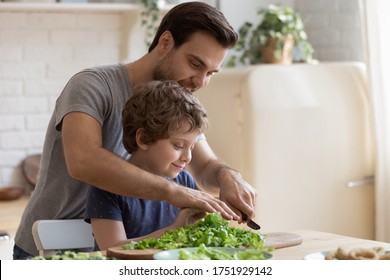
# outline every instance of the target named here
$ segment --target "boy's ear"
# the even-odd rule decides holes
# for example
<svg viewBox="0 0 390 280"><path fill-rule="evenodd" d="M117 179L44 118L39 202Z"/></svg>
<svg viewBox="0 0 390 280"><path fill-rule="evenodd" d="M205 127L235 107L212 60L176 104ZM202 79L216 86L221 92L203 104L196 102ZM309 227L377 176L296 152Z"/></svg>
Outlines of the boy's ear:
<svg viewBox="0 0 390 280"><path fill-rule="evenodd" d="M149 145L144 143L142 140L144 132L144 129L143 128L139 128L138 130L137 128L136 135L136 142L138 146L138 148L145 151L146 150L148 150L149 146Z"/></svg>

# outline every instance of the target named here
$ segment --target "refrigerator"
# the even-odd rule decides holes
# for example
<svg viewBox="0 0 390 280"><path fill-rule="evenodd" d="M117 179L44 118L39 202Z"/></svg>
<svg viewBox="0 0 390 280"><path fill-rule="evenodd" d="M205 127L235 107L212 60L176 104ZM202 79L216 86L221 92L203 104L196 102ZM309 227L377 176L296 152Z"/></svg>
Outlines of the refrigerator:
<svg viewBox="0 0 390 280"><path fill-rule="evenodd" d="M363 238L374 239L375 204L374 195L375 176L374 172L375 153L373 128L365 65L359 62L332 63L280 65L261 65L231 69L226 68L212 78L209 85L198 92L198 96L207 111L210 123L210 127L205 134L209 144L218 157L240 172L243 176L257 191L256 215L255 220L261 224L263 232L273 232L305 229L329 232Z"/></svg>

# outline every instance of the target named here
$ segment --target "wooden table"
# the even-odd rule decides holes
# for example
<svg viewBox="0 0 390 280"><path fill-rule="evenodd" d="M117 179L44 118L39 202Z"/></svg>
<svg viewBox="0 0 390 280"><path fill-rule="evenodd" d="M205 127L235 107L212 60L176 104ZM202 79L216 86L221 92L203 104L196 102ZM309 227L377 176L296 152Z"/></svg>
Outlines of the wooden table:
<svg viewBox="0 0 390 280"><path fill-rule="evenodd" d="M390 250L390 243L388 243L370 240L355 238L346 236L323 232L308 230L290 231L294 233L301 235L304 241L299 245L285 248L278 249L273 252L273 259L278 260L302 260L306 255L319 252L328 251L335 251L338 247L342 246L346 246L351 248L370 247L382 247L386 250Z"/></svg>
<svg viewBox="0 0 390 280"><path fill-rule="evenodd" d="M273 257L272 260L304 260L305 256L310 254L323 252L326 251L334 251L341 246L348 248L363 248L382 247L386 250L390 250L390 243L376 241L350 237L331 233L309 230L299 230L290 232L301 236L303 240L301 244L289 247L277 249L272 252Z"/></svg>
<svg viewBox="0 0 390 280"><path fill-rule="evenodd" d="M302 260L307 255L313 253L325 251L331 251L336 250L339 246L366 247L380 246L390 251L390 243L381 242L350 237L329 233L310 230L298 230L291 232L302 236L303 240L302 244L295 246L274 250L273 255L273 259L278 260ZM16 229L19 224L20 218L23 211L28 200L27 196L18 200L0 203L1 212L0 213L0 229L8 232L10 236L10 240L0 241L0 260L12 259L12 250L14 242L14 237Z"/></svg>

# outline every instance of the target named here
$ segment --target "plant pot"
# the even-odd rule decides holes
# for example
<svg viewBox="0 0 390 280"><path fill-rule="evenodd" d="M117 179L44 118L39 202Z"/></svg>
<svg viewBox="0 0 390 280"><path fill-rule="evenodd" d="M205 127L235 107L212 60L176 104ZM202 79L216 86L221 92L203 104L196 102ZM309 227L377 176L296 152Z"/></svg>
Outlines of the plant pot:
<svg viewBox="0 0 390 280"><path fill-rule="evenodd" d="M278 46L278 37L269 37L266 45L261 46L262 61L263 63L282 64L292 64L292 52L294 44L294 39L292 35L287 35L282 38L282 47Z"/></svg>

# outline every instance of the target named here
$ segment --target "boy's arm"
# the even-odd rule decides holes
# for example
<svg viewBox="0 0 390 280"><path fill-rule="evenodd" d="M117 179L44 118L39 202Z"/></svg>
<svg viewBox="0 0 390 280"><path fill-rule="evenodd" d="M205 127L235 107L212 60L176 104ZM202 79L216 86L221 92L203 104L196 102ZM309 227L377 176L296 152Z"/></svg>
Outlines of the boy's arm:
<svg viewBox="0 0 390 280"><path fill-rule="evenodd" d="M99 247L99 250L103 251L115 246L122 241L127 239L127 238L123 223L122 221L107 219L103 219L91 218L91 224L92 228L94 237Z"/></svg>
<svg viewBox="0 0 390 280"><path fill-rule="evenodd" d="M93 232L95 239L99 247L99 250L103 251L108 249L114 247L126 244L132 241L138 241L149 238L158 238L162 236L166 232L172 229L176 228L173 224L169 226L153 232L147 235L140 237L129 239L127 238L124 227L123 222L121 221L106 219L102 219L92 218L91 221Z"/></svg>
<svg viewBox="0 0 390 280"><path fill-rule="evenodd" d="M132 241L140 241L144 239L153 238L158 238L160 237L168 231L181 227L188 226L186 225L192 224L201 219L205 217L206 213L198 209L188 208L185 208L181 209L174 223L166 227L153 232L147 235L140 237L119 241L115 246L123 245L131 242Z"/></svg>
<svg viewBox="0 0 390 280"><path fill-rule="evenodd" d="M91 223L95 239L98 245L100 250L106 250L109 248L126 244L132 241L138 241L149 238L159 238L166 232L173 229L191 224L204 217L206 213L197 209L186 208L180 210L179 214L174 223L166 227L153 232L147 235L140 237L129 239L127 238L123 223L122 221L106 219L91 218Z"/></svg>

